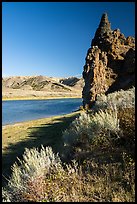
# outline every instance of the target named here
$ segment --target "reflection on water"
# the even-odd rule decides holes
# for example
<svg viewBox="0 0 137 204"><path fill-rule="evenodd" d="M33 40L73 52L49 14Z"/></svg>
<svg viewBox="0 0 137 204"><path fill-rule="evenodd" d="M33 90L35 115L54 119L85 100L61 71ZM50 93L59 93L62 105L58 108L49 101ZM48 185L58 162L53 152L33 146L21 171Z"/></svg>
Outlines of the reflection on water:
<svg viewBox="0 0 137 204"><path fill-rule="evenodd" d="M11 124L18 122L20 122L30 120L47 117L65 114L72 112L79 108L79 107L82 103L82 99L50 99L48 100L23 100L7 101L3 101L2 104L2 125Z"/></svg>

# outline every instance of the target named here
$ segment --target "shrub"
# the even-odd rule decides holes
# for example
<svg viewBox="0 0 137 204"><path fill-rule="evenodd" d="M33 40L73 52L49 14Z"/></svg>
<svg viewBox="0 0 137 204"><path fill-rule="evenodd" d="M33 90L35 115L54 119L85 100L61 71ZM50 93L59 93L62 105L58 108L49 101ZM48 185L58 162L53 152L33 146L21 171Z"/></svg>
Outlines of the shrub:
<svg viewBox="0 0 137 204"><path fill-rule="evenodd" d="M77 164L74 160L71 165L63 164L62 163L58 155L59 154L54 154L51 147L44 148L43 145L39 152L37 148L30 149L26 149L23 156L23 161L19 160L19 166L16 162L12 168L12 174L7 186L2 190L3 196L3 202L9 201L14 202L26 202L31 201L36 202L41 201L45 202L56 201L60 201L64 200L69 201L78 200L78 194L80 197L81 191L80 191L82 175L80 180L80 171L77 166ZM76 188L75 186L76 183Z"/></svg>
<svg viewBox="0 0 137 204"><path fill-rule="evenodd" d="M27 149L24 155L25 156L23 162L20 161L20 166L14 165L11 179L9 181L7 188L2 190L3 196L3 202L89 202L122 201L124 202L129 201L134 201L134 195L135 191L134 187L134 164L132 160L128 159L129 163L126 162L127 158L124 153L123 155L124 166L122 167L121 163L111 164L99 164L98 162L90 161L86 161L86 171L82 170L74 160L71 165L62 164L58 156L53 153L51 147L43 148L43 146L40 152L36 149ZM45 169L38 169L45 166ZM31 164L27 163L31 161L32 156L32 160ZM34 162L33 158L36 158L36 161ZM16 175L18 179L14 179ZM45 157L48 159L46 161Z"/></svg>
<svg viewBox="0 0 137 204"><path fill-rule="evenodd" d="M99 129L100 126L100 128L109 130L109 131L117 134L120 130L119 125L119 120L117 116L117 110L116 108L112 110L107 110L103 111L101 110L97 113L95 113L95 115L92 120L93 120L93 124L94 122Z"/></svg>
<svg viewBox="0 0 137 204"><path fill-rule="evenodd" d="M90 144L94 138L96 138L102 132L104 132L104 134L109 135L111 138L111 133L117 137L121 130L120 131L119 124L119 120L117 116L117 110L116 108L114 109L103 111L101 110L93 115L94 114L88 114L84 112L82 112L80 116L75 120L74 120L69 128L63 132L64 145L66 148L66 150L67 151L68 148L68 152L71 151L70 149L73 148L74 145L80 142L87 144L86 143ZM68 153L66 152L65 153L65 154Z"/></svg>
<svg viewBox="0 0 137 204"><path fill-rule="evenodd" d="M110 109L116 106L118 108L124 109L125 108L134 108L135 106L135 87L133 87L125 91L124 90L116 91L107 95L107 96L103 94L101 94L97 96L97 100L95 104L95 110L99 110L100 109L104 110L106 109Z"/></svg>
<svg viewBox="0 0 137 204"><path fill-rule="evenodd" d="M70 128L66 129L63 133L63 138L65 142L65 146L66 145L70 143L74 143L80 138L78 137L84 135L88 135L88 134L90 130L90 125L91 119L89 115L84 112L82 112L80 116L78 117L80 118L77 118L71 123Z"/></svg>
<svg viewBox="0 0 137 204"><path fill-rule="evenodd" d="M34 188L34 186L41 185L42 188L42 185L43 179L47 173L48 174L51 170L56 170L60 171L62 169L61 162L59 156L54 154L51 147L47 147L45 148L42 146L40 153L37 148L30 149L30 150L26 148L26 149L23 156L23 161L19 160L19 165L15 163L12 168L12 175L8 183L8 190L9 194L7 194L8 198L8 200L10 196L10 199L16 201L16 200L20 201L24 200L27 195L28 197L31 193L36 195L42 199L43 197L41 190L40 191L40 196L38 189L35 193L30 192L32 191L33 191L32 184ZM28 191L30 187L30 191L29 193Z"/></svg>

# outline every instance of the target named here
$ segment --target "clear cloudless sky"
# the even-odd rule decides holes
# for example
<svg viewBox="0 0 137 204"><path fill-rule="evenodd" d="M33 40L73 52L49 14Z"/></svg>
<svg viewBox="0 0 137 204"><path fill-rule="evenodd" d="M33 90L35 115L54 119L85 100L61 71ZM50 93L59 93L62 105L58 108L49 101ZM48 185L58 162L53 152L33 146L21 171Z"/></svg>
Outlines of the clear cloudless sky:
<svg viewBox="0 0 137 204"><path fill-rule="evenodd" d="M81 75L82 73L88 48L91 46L91 41L100 22L101 17L104 12L107 12L110 23L113 30L119 28L120 30L126 37L131 36L135 36L135 2L3 2L2 5L2 76L33 76L40 75L54 77L65 77Z"/></svg>

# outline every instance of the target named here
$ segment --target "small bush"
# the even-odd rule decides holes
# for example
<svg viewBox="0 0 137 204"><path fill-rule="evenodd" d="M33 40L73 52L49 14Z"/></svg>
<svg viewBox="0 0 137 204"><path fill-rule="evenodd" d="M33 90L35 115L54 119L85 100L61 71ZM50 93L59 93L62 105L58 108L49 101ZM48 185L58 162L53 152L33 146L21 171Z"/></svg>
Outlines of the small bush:
<svg viewBox="0 0 137 204"><path fill-rule="evenodd" d="M102 110L109 109L110 109L116 106L119 110L120 107L120 109L129 108L134 108L135 106L135 87L133 87L125 91L124 90L116 91L107 95L107 96L103 94L98 95L97 100L95 104L95 107L94 107L96 111L102 109Z"/></svg>
<svg viewBox="0 0 137 204"><path fill-rule="evenodd" d="M109 110L103 111L101 110L97 113L95 115L92 120L93 120L93 124L94 122L99 129L100 126L100 128L109 130L109 131L117 134L120 130L119 125L119 120L117 116L117 110L116 108L113 110Z"/></svg>
<svg viewBox="0 0 137 204"><path fill-rule="evenodd" d="M36 192L32 187L36 187L38 185L41 189L42 187L43 179L49 172L59 170L57 171L61 171L62 168L60 159L57 154L56 156L53 152L51 147L47 147L45 148L42 146L40 153L37 148L30 149L30 150L26 148L26 149L23 156L23 161L19 160L19 165L15 163L12 168L12 175L8 183L8 189L9 193L7 198L16 201L21 201L23 200L32 193L36 196L36 195L41 198L38 199L43 199L42 190L40 190L40 196L37 188ZM31 191L35 191L35 192L31 192ZM30 187L30 192L29 190Z"/></svg>
<svg viewBox="0 0 137 204"><path fill-rule="evenodd" d="M63 133L63 138L65 142L65 146L66 145L70 143L74 143L78 141L76 140L78 140L80 136L88 135L88 134L90 130L90 125L91 119L89 115L84 112L82 112L82 114L72 122L70 128L65 130Z"/></svg>
<svg viewBox="0 0 137 204"><path fill-rule="evenodd" d="M103 202L110 201L108 202L117 201L130 202L135 200L134 197L135 190L134 181L134 174L135 166L133 161L128 158L128 164L127 161L127 157L123 153L123 166L121 163L109 164L102 164L93 161L87 160L85 164L87 169L84 172L82 169L74 160L71 165L62 164L58 156L53 154L52 149L48 147L45 150L42 146L41 152L35 149L26 150L24 160L27 156L30 158L22 161L20 166L14 165L11 179L10 179L7 188L2 190L3 196L3 202ZM43 168L43 163L45 166L45 172L38 168ZM33 160L36 156L35 164L33 165L34 161ZM46 162L45 156L49 161L51 162ZM17 175L18 179L13 180ZM31 166L29 163L32 158Z"/></svg>
<svg viewBox="0 0 137 204"><path fill-rule="evenodd" d="M84 112L82 112L80 116L76 120L72 122L71 127L64 131L63 136L64 141L64 145L66 148L66 152L68 148L68 152L72 150L69 149L73 148L73 146L80 142L81 143L90 145L93 139L102 134L102 132L107 135L109 134L111 138L111 133L117 137L121 130L120 131L119 124L119 120L117 116L117 110L116 108L114 109L103 111L101 110L93 115L94 114L88 114ZM67 152L64 153L67 154Z"/></svg>
<svg viewBox="0 0 137 204"><path fill-rule="evenodd" d="M78 201L85 198L83 196L81 197L82 192L81 187L83 179L82 173L78 167L78 164L73 160L71 165L63 164L62 163L58 155L59 154L54 154L51 147L44 148L43 145L39 152L37 148L30 149L26 149L23 156L23 160L19 162L20 164L15 163L12 168L12 174L7 186L2 190L3 196L3 202L9 201L12 202L31 202L29 201L38 202L48 202L57 201L55 202L64 201Z"/></svg>

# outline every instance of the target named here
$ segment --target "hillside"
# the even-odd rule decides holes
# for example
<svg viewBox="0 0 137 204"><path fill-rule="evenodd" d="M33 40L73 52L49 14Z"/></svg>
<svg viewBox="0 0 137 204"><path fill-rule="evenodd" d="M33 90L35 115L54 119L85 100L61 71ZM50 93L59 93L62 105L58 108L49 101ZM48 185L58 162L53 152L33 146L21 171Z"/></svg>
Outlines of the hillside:
<svg viewBox="0 0 137 204"><path fill-rule="evenodd" d="M23 97L71 97L81 97L82 87L83 89L83 79L80 79L75 77L63 78L59 78L43 76L14 76L10 77L3 77L2 80L2 94L3 98Z"/></svg>

